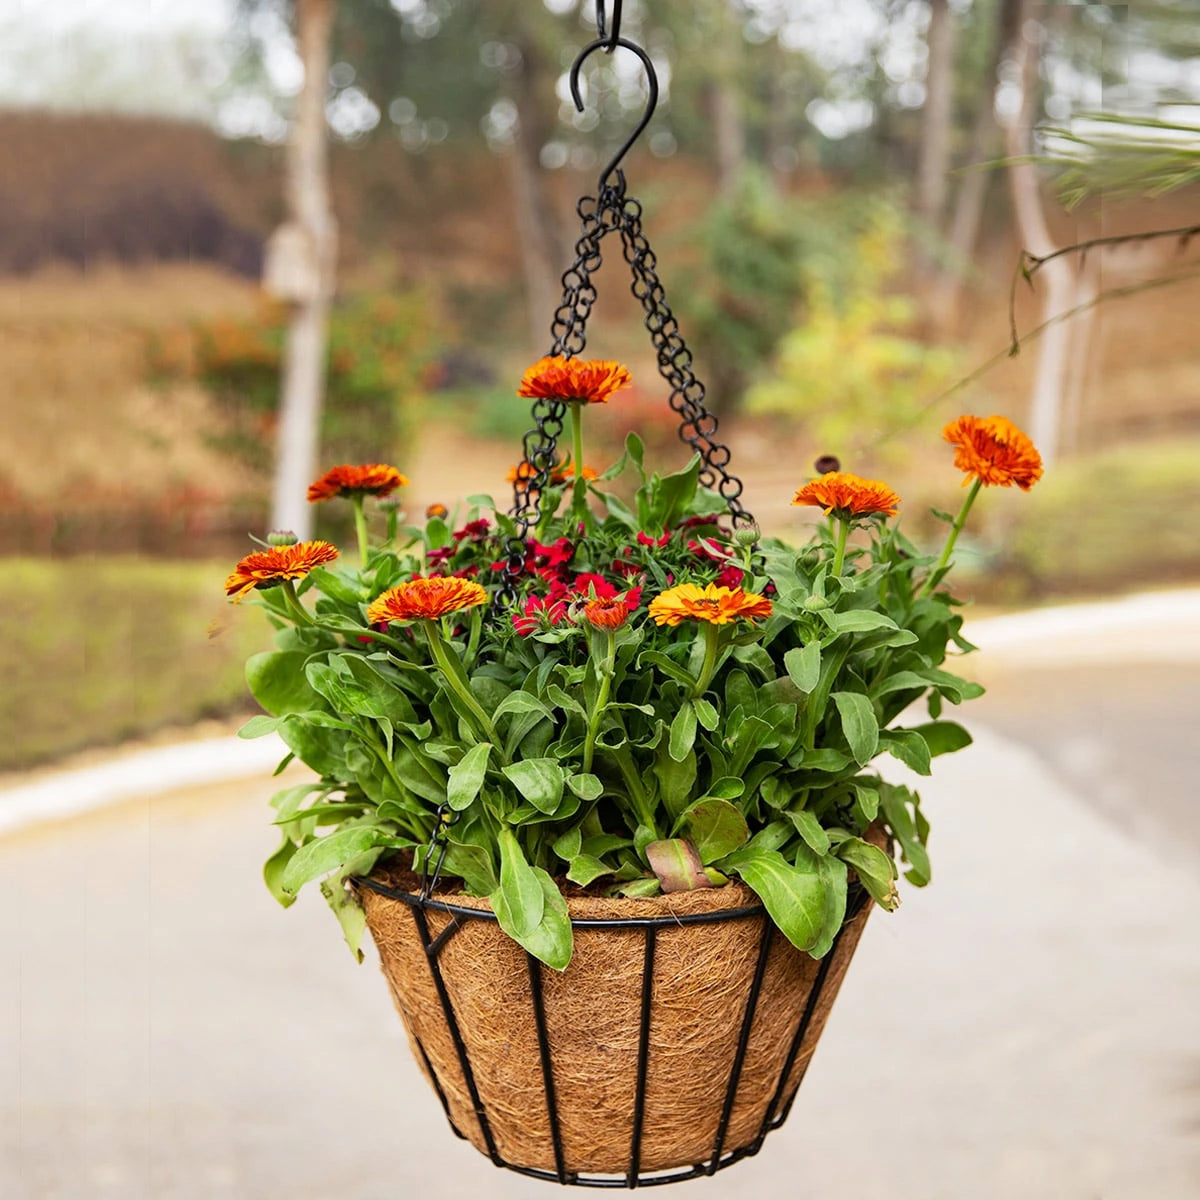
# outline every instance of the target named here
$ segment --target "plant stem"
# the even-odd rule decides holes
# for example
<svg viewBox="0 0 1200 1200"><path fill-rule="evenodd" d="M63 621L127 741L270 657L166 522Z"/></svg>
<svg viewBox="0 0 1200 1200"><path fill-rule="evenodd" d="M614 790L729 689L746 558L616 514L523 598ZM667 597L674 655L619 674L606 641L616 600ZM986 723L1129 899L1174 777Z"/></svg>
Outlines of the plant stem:
<svg viewBox="0 0 1200 1200"><path fill-rule="evenodd" d="M280 580L280 586L285 599L285 603L291 612L298 625L312 625L313 621L311 617L300 603L292 580L288 579Z"/></svg>
<svg viewBox="0 0 1200 1200"><path fill-rule="evenodd" d="M590 772L594 755L595 743L601 718L609 697L615 658L615 633L610 630L606 632L606 644L605 653L599 667L600 683L596 701L589 719L583 757L583 772Z"/></svg>
<svg viewBox="0 0 1200 1200"><path fill-rule="evenodd" d="M849 528L850 524L848 520L839 519L834 561L832 573L836 577L841 577Z"/></svg>
<svg viewBox="0 0 1200 1200"><path fill-rule="evenodd" d="M388 510L386 520L386 542L389 548L395 550L395 544L398 532L398 520L399 514L397 508L393 507Z"/></svg>
<svg viewBox="0 0 1200 1200"><path fill-rule="evenodd" d="M587 482L583 474L583 460L582 411L584 404L580 401L572 401L568 403L571 415L573 440L573 458L574 482L572 500L572 513L577 519L586 523L588 512L586 505Z"/></svg>
<svg viewBox="0 0 1200 1200"><path fill-rule="evenodd" d="M356 494L351 497L354 510L356 530L362 568L366 568L368 564L368 539L367 524L364 506L364 497L360 494Z"/></svg>
<svg viewBox="0 0 1200 1200"><path fill-rule="evenodd" d="M982 485L982 481L976 477L972 482L969 490L957 515L954 520L941 556L918 596L921 599L930 593L939 574L948 563L960 532L964 526L968 515Z"/></svg>
<svg viewBox="0 0 1200 1200"><path fill-rule="evenodd" d="M699 698L707 689L715 669L719 647L720 631L718 626L709 622L704 622L702 626L705 642L704 657L699 676L692 694L693 699Z"/></svg>
<svg viewBox="0 0 1200 1200"><path fill-rule="evenodd" d="M443 642L436 621L431 618L422 618L421 623L424 628L431 652L439 669L451 688L478 723L490 742L500 751L501 743L493 724L479 703L464 683L449 656L450 652Z"/></svg>

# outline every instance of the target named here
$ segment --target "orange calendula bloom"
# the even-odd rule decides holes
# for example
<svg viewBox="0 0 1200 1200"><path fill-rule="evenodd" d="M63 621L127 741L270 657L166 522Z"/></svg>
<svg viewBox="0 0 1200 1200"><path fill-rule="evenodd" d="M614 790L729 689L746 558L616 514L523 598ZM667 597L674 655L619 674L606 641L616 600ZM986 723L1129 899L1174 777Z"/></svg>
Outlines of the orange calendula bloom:
<svg viewBox="0 0 1200 1200"><path fill-rule="evenodd" d="M595 628L607 631L613 631L624 625L633 611L635 606L630 605L625 597L618 596L614 597L593 599L584 605L583 616Z"/></svg>
<svg viewBox="0 0 1200 1200"><path fill-rule="evenodd" d="M563 356L543 357L524 373L518 392L519 396L527 398L544 398L565 401L580 401L588 403L605 403L614 392L630 386L632 381L627 369L616 361L567 359Z"/></svg>
<svg viewBox="0 0 1200 1200"><path fill-rule="evenodd" d="M1027 491L1043 476L1043 466L1040 454L1029 437L1007 418L995 415L985 418L963 415L946 425L943 431L943 439L955 447L954 465L965 473L964 484L973 478L985 486L1015 486Z"/></svg>
<svg viewBox="0 0 1200 1200"><path fill-rule="evenodd" d="M225 583L226 594L236 602L249 591L278 585L284 580L303 578L314 568L338 558L338 550L328 542L319 540L274 547L251 553L240 560Z"/></svg>
<svg viewBox="0 0 1200 1200"><path fill-rule="evenodd" d="M481 585L471 580L451 576L449 577L417 578L389 589L369 605L367 615L370 625L394 621L437 618L452 612L487 603L487 593Z"/></svg>
<svg viewBox="0 0 1200 1200"><path fill-rule="evenodd" d="M823 508L827 516L832 514L842 519L880 515L895 516L901 498L882 481L866 479L850 473L831 472L811 480L798 491L792 502L796 506L815 506Z"/></svg>
<svg viewBox="0 0 1200 1200"><path fill-rule="evenodd" d="M745 592L739 588L730 589L711 583L704 587L686 583L676 586L656 596L649 606L649 615L659 625L677 626L685 620L698 620L717 625L726 624L741 618L768 618L772 611L771 601L758 594Z"/></svg>
<svg viewBox="0 0 1200 1200"><path fill-rule="evenodd" d="M537 471L530 463L524 461L509 468L506 474L506 482L518 484L519 490L524 490L528 483L536 479ZM552 485L560 485L574 478L574 467L570 464L558 464L551 471L549 481ZM582 470L584 480L594 480L598 478L598 473L594 468L585 465Z"/></svg>
<svg viewBox="0 0 1200 1200"><path fill-rule="evenodd" d="M373 495L381 497L388 495L399 487L408 485L409 480L394 467L383 464L371 464L357 465L343 464L332 468L308 487L307 500L312 503L330 499L340 496Z"/></svg>

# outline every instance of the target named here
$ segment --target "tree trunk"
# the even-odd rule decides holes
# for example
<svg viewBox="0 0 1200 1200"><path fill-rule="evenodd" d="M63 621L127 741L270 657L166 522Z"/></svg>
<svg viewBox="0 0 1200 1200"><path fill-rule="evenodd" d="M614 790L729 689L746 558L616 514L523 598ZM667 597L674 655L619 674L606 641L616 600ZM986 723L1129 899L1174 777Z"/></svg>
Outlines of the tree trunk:
<svg viewBox="0 0 1200 1200"><path fill-rule="evenodd" d="M915 196L917 216L932 230L938 230L946 200L950 155L953 97L953 24L948 0L930 0L930 22L927 37L926 95L923 108Z"/></svg>
<svg viewBox="0 0 1200 1200"><path fill-rule="evenodd" d="M733 11L729 0L718 0L717 24L718 34L714 57L714 77L709 90L709 99L717 172L717 190L722 197L732 194L740 178L745 158L745 139L740 82L741 51L743 43L738 14Z"/></svg>
<svg viewBox="0 0 1200 1200"><path fill-rule="evenodd" d="M329 313L333 296L336 254L336 227L330 205L325 108L332 24L336 0L297 0L297 44L306 75L297 102L287 153L287 181L286 196L291 248L304 258L297 274L299 282L290 297L294 302L285 345L271 527L292 530L301 540L311 536L314 515L306 500L306 486L318 474L319 432L325 386Z"/></svg>
<svg viewBox="0 0 1200 1200"><path fill-rule="evenodd" d="M1032 142L1031 132L1036 92L1038 50L1026 35L1032 5L1030 0L1023 0L1021 14L1011 44L1011 54L1022 81L1022 100L1017 113L1003 121L1006 155L1013 160L1008 167L1010 190L1019 232L1026 250L1040 257L1056 250L1043 210L1036 165L1022 159L1030 154ZM1068 319L1048 327L1040 337L1030 409L1030 435L1048 466L1059 456L1062 414L1072 353L1072 340L1076 340L1073 356L1087 355L1087 346L1078 346L1073 322ZM1041 322L1049 321L1070 309L1077 293L1075 271L1065 256L1047 264L1038 273L1038 285L1043 295Z"/></svg>

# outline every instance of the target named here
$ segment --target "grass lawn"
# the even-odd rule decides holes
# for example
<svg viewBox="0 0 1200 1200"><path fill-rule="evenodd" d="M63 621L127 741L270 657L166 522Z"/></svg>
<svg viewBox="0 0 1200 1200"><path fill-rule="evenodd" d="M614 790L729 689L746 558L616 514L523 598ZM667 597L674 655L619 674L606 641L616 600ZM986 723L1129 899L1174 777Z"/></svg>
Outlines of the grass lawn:
<svg viewBox="0 0 1200 1200"><path fill-rule="evenodd" d="M20 769L90 746L110 744L168 725L182 724L252 706L242 678L246 655L270 646L270 630L260 613L247 605L235 610L224 601L222 586L229 565L194 561L154 561L131 558L48 560L10 558L0 561L0 607L7 636L0 641L0 672L5 682L0 694L0 770Z"/></svg>

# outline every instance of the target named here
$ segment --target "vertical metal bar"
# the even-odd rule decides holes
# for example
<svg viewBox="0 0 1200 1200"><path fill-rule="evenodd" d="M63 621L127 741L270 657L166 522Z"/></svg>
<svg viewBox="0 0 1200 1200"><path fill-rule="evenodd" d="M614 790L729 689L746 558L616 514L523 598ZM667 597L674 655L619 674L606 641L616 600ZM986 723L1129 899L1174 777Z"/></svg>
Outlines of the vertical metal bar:
<svg viewBox="0 0 1200 1200"><path fill-rule="evenodd" d="M645 1110L649 1049L649 1040L652 1010L653 984L656 938L656 927L648 924L645 928L644 960L642 981L636 1086L629 1168L626 1177L626 1186L632 1189L639 1185L641 1147Z"/></svg>
<svg viewBox="0 0 1200 1200"><path fill-rule="evenodd" d="M564 1163L564 1158L551 1053L545 1015L540 962L528 951L526 955L545 1093L546 1103L558 1181L565 1185L568 1181Z"/></svg>
<svg viewBox="0 0 1200 1200"><path fill-rule="evenodd" d="M424 909L419 904L412 907L414 918L448 1026L488 1154L494 1164L502 1167L507 1165L498 1153L487 1116L468 1057L467 1051L435 953L430 953L431 939Z"/></svg>
<svg viewBox="0 0 1200 1200"><path fill-rule="evenodd" d="M743 1019L712 1157L706 1173L711 1176L718 1169L736 1097L758 1000L764 976L774 928L773 922L765 914L762 919L763 930L755 972Z"/></svg>
<svg viewBox="0 0 1200 1200"><path fill-rule="evenodd" d="M446 1095L431 1061L421 1041L414 1034L413 1039L425 1068L443 1108L447 1120L453 1132L460 1138L464 1136L455 1124L451 1113Z"/></svg>

